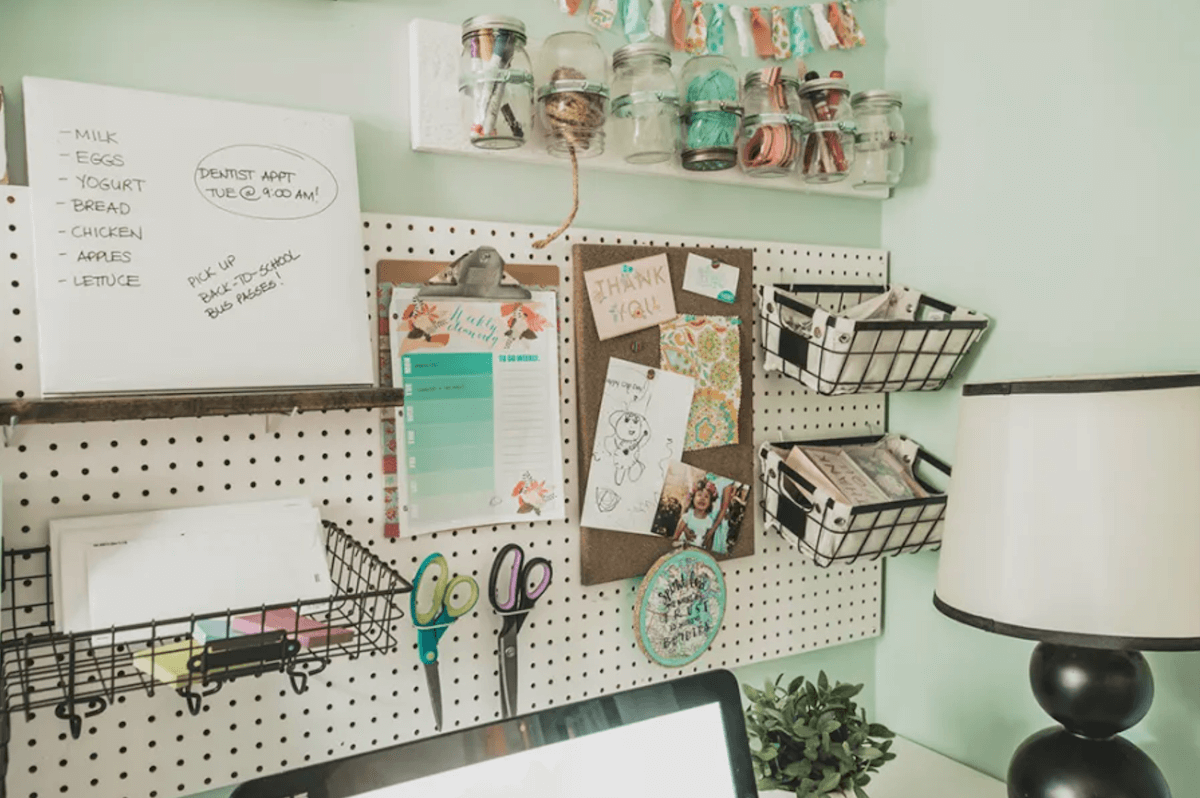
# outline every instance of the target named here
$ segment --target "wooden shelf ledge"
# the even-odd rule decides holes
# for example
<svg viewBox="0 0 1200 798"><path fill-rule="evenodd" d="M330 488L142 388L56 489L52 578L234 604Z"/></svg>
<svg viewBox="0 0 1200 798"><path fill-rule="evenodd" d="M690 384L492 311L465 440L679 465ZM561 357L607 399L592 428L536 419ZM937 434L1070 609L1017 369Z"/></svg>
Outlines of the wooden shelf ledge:
<svg viewBox="0 0 1200 798"><path fill-rule="evenodd" d="M399 388L343 388L299 391L223 394L62 398L39 400L16 400L0 402L0 424L15 425L176 418L232 415L289 414L300 412L398 407L403 405L403 390Z"/></svg>

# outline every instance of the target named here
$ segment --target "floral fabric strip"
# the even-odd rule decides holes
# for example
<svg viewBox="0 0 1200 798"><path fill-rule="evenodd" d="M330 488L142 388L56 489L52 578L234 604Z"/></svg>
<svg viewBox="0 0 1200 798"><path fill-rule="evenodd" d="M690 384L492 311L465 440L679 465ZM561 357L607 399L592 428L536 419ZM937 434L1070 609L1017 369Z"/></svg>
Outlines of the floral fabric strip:
<svg viewBox="0 0 1200 798"><path fill-rule="evenodd" d="M792 37L788 21L788 15L784 8L776 6L771 9L772 42L774 59L779 60L788 60L792 54Z"/></svg>
<svg viewBox="0 0 1200 798"><path fill-rule="evenodd" d="M698 54L705 52L706 48L708 23L705 13L705 4L700 0L694 0L692 16L685 43L685 48L689 53Z"/></svg>
<svg viewBox="0 0 1200 798"><path fill-rule="evenodd" d="M589 15L589 23L598 28L605 30L611 29L617 12L617 0L592 0L591 9Z"/></svg>
<svg viewBox="0 0 1200 798"><path fill-rule="evenodd" d="M739 317L682 315L660 326L661 368L691 377L697 380L684 441L684 450L689 451L737 444L741 390L740 355L740 321Z"/></svg>

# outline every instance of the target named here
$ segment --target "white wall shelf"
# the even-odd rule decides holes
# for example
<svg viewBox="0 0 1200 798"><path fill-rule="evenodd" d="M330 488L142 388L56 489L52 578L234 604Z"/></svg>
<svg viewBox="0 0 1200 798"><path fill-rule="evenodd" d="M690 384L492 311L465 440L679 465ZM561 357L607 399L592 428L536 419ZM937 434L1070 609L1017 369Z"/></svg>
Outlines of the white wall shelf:
<svg viewBox="0 0 1200 798"><path fill-rule="evenodd" d="M415 18L409 28L410 99L411 105L411 144L414 151L451 155L471 156L501 162L553 165L569 169L569 160L552 156L546 152L538 124L524 147L506 151L485 151L470 144L460 117L458 83L461 31L457 25ZM841 182L823 185L808 185L795 175L779 178L749 178L737 168L716 172L695 172L684 170L678 163L647 165L628 164L609 147L603 155L579 161L581 171L601 171L767 189L787 192L877 200L887 199L891 193L886 189L858 190L852 187L854 175ZM531 58L536 58L537 42L530 40L528 47Z"/></svg>

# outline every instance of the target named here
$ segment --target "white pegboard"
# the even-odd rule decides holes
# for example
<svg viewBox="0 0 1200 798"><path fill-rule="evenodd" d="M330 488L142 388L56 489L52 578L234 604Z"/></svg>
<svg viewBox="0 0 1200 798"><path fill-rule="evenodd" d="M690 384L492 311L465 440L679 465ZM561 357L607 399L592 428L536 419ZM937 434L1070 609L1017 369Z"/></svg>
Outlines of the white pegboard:
<svg viewBox="0 0 1200 798"><path fill-rule="evenodd" d="M877 562L824 571L804 561L777 536L765 537L756 513L758 554L726 563L729 599L725 623L711 651L686 669L666 671L648 662L638 650L631 631L632 580L582 589L579 583L575 419L570 250L574 242L756 248L754 281L883 282L888 255L874 250L578 230L539 253L529 246L547 227L365 214L363 233L367 269L380 258L451 259L480 244L493 245L511 262L553 262L561 267L560 324L564 447L569 520L462 530L392 541L383 538L378 411L309 413L282 420L269 433L262 416L30 426L20 431L17 445L0 450L6 547L42 546L49 517L306 495L321 506L323 517L340 524L411 578L420 559L436 549L448 556L453 572L471 574L485 584L495 550L515 541L555 564L555 582L522 631L520 710L527 711L707 669L737 666L878 635L881 621L881 567ZM278 674L239 680L209 698L200 717L191 717L171 690L123 695L107 711L85 721L82 739L70 740L65 723L44 709L31 721L14 714L7 788L13 798L59 795L136 798L181 795L433 734L432 716L410 619L401 621L399 652L356 662L337 660L298 697ZM0 190L0 249L8 267L0 291L0 395L37 396L36 353L26 189ZM764 375L758 363L754 377L755 441L883 430L883 397L820 398L780 375ZM499 621L482 600L475 612L455 625L440 645L446 728L464 727L500 716L495 644Z"/></svg>

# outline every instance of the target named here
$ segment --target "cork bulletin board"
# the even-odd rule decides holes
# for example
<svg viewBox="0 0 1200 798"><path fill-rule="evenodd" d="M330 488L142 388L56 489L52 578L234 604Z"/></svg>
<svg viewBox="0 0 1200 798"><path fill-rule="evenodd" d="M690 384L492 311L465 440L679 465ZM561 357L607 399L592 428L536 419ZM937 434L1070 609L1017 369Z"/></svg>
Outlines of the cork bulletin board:
<svg viewBox="0 0 1200 798"><path fill-rule="evenodd" d="M737 422L738 444L682 453L684 463L751 486L747 507L756 507L753 491L755 459L752 422L752 371L754 356L752 341L753 303L751 280L754 253L749 249L703 249L592 245L575 245L573 259L577 273L660 254L667 256L676 309L679 314L735 316L740 319L739 371L742 388ZM585 279L576 279L574 303L577 362L577 416L580 428L578 455L580 486L586 485L609 360L610 356L658 369L660 365L660 331L657 326L601 341L590 308ZM581 580L585 586L645 575L657 559L672 549L671 539L583 527L581 538ZM730 304L682 289L687 257L691 253L728 263L740 270L735 302ZM733 548L727 555L714 555L719 560L749 556L755 552L754 525L748 512Z"/></svg>

